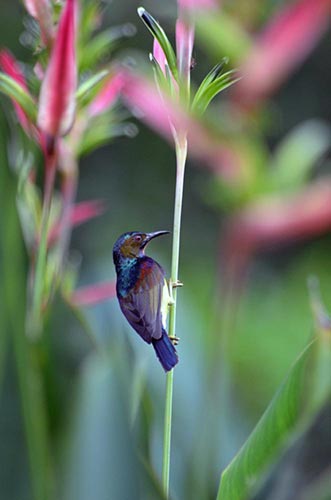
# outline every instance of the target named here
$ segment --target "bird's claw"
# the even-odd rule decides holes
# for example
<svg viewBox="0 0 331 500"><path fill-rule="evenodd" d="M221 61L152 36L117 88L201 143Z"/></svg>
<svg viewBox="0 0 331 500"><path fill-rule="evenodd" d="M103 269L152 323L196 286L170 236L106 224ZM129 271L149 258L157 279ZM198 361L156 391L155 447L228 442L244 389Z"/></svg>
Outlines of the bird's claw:
<svg viewBox="0 0 331 500"><path fill-rule="evenodd" d="M180 338L175 336L169 336L169 338L175 347L176 346L177 346L179 342Z"/></svg>

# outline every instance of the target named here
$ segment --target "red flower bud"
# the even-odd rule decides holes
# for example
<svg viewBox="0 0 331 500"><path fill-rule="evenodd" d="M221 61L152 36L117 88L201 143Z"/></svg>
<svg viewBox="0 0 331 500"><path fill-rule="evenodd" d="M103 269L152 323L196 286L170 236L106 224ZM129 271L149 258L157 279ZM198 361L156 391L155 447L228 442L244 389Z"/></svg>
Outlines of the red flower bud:
<svg viewBox="0 0 331 500"><path fill-rule="evenodd" d="M240 68L240 72L243 77L234 89L234 95L244 105L252 106L267 97L279 87L288 76L304 59L312 50L320 38L323 32L327 29L330 4L329 0L299 0L294 3L284 7L270 22L259 37Z"/></svg>
<svg viewBox="0 0 331 500"><path fill-rule="evenodd" d="M75 112L75 96L77 84L77 71L75 41L77 0L67 0L61 15L58 28L46 73L41 88L39 102L38 125L45 133L54 138L67 133L73 124Z"/></svg>

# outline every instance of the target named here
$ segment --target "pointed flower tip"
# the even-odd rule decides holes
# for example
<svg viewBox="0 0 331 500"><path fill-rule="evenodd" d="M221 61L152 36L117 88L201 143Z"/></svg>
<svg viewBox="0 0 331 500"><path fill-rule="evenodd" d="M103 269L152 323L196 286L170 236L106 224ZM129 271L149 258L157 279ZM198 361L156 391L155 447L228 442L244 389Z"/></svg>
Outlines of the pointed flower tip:
<svg viewBox="0 0 331 500"><path fill-rule="evenodd" d="M77 82L77 70L75 41L76 33L76 20L77 0L67 0L62 11L53 47L44 79L42 83L40 94L38 116L38 124L41 129L51 137L55 137L66 134L72 126L74 119L76 102L75 98Z"/></svg>

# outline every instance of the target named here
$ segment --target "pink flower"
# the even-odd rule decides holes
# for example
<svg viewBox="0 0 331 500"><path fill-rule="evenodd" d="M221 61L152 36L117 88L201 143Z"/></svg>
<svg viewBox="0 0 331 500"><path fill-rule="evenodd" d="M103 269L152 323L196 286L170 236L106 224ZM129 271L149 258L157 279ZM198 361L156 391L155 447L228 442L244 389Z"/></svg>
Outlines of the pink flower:
<svg viewBox="0 0 331 500"><path fill-rule="evenodd" d="M230 219L225 238L222 242L224 267L226 272L225 281L229 284L240 284L245 276L250 261L257 252L270 249L281 244L312 238L331 231L331 185L330 180L323 179L306 188L297 194L288 196L269 196L248 206Z"/></svg>
<svg viewBox="0 0 331 500"><path fill-rule="evenodd" d="M70 301L77 306L90 306L104 301L112 298L116 296L116 286L115 282L104 282L106 283L97 284L80 288L73 292L70 298Z"/></svg>
<svg viewBox="0 0 331 500"><path fill-rule="evenodd" d="M277 89L287 77L304 59L314 47L322 34L327 27L330 7L330 0L299 0L283 8L269 24L258 38L252 50L244 61L240 71L242 78L235 88L235 97L241 102L247 104L253 104L263 99Z"/></svg>
<svg viewBox="0 0 331 500"><path fill-rule="evenodd" d="M153 55L155 59L158 63L164 75L165 74L165 68L167 64L167 61L164 53L162 48L156 38L154 38L153 45Z"/></svg>
<svg viewBox="0 0 331 500"><path fill-rule="evenodd" d="M187 130L190 154L208 165L210 169L230 182L235 182L242 173L243 164L240 156L230 142L214 134L193 117L178 103L165 94L161 96L153 84L142 77L128 71L123 71L123 81L122 96L127 105L145 122L171 143L173 143L173 127L177 130Z"/></svg>
<svg viewBox="0 0 331 500"><path fill-rule="evenodd" d="M0 51L0 66L1 70L9 76L25 90L28 94L29 92L25 78L17 62L13 56L9 51L4 49ZM17 102L13 100L13 103L17 117L22 127L29 136L30 133L30 123L28 118L25 112L22 108Z"/></svg>
<svg viewBox="0 0 331 500"><path fill-rule="evenodd" d="M178 0L178 4L179 8L188 9L214 9L218 7L219 3L215 0Z"/></svg>
<svg viewBox="0 0 331 500"><path fill-rule="evenodd" d="M70 224L72 227L76 227L104 213L105 209L105 203L101 200L92 200L88 201L82 202L76 204L71 208L70 217ZM48 244L51 245L59 237L61 230L61 219L52 227L49 233L48 240Z"/></svg>
<svg viewBox="0 0 331 500"><path fill-rule="evenodd" d="M40 27L41 35L42 40L45 45L50 45L53 39L53 33L52 10L51 5L49 0L23 0L26 8L30 15L35 18L38 22Z"/></svg>
<svg viewBox="0 0 331 500"><path fill-rule="evenodd" d="M194 39L194 27L179 17L176 23L176 48L178 69L180 77L183 79L187 86L189 86L190 80L190 72L192 55Z"/></svg>
<svg viewBox="0 0 331 500"><path fill-rule="evenodd" d="M77 0L67 0L60 18L59 24L49 62L41 88L39 101L38 122L39 127L46 133L53 138L67 133L73 124L75 111L75 95L77 83L77 71L75 41Z"/></svg>
<svg viewBox="0 0 331 500"><path fill-rule="evenodd" d="M121 72L117 71L108 78L99 92L90 104L88 112L90 116L94 116L106 112L115 103L118 98L123 85L123 77Z"/></svg>

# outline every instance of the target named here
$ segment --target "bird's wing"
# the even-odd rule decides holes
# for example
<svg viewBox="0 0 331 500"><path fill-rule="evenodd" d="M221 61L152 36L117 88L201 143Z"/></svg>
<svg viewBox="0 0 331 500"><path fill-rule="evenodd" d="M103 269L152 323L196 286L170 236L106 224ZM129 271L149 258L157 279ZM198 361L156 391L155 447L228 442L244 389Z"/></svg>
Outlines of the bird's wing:
<svg viewBox="0 0 331 500"><path fill-rule="evenodd" d="M136 331L146 342L150 343L152 339L159 339L162 335L162 326L161 307L162 293L165 277L163 269L154 261L146 261L141 268L140 276L136 284L127 296L120 298L120 304L122 311L130 324Z"/></svg>

